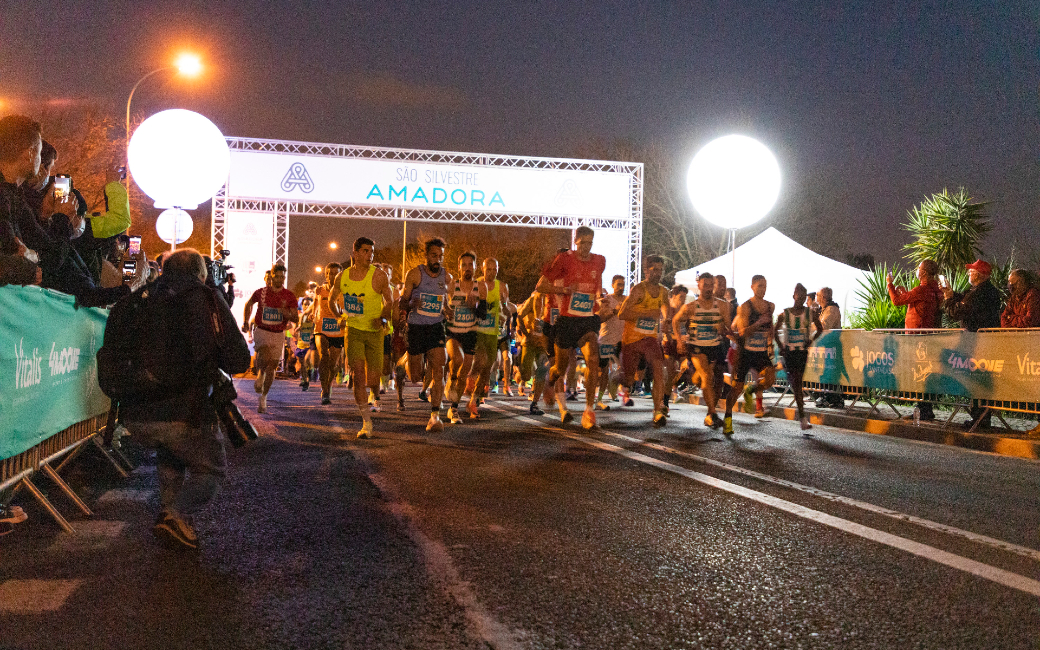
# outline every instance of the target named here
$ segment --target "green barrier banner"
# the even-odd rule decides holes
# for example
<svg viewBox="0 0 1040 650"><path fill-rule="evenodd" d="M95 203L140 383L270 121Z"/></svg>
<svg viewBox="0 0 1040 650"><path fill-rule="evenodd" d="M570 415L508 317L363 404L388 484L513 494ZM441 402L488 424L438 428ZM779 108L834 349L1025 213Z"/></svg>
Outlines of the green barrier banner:
<svg viewBox="0 0 1040 650"><path fill-rule="evenodd" d="M804 379L820 383L929 394L942 394L988 400L1040 403L1040 332L1032 331L971 332L961 331L916 335L850 330L835 330L826 333L811 347Z"/></svg>
<svg viewBox="0 0 1040 650"><path fill-rule="evenodd" d="M33 287L0 286L0 460L25 451L76 423L107 412L110 402L98 387L96 353L102 342L108 311L99 309L74 308L74 298L65 294Z"/></svg>

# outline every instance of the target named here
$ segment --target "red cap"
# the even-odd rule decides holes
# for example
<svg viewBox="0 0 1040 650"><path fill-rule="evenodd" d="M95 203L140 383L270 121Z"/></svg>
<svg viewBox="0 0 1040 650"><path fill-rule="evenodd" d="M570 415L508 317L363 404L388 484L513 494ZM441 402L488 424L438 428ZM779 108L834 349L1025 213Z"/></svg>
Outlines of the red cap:
<svg viewBox="0 0 1040 650"><path fill-rule="evenodd" d="M992 272L992 268L991 264L981 259L979 259L972 263L966 265L966 268L975 270L985 275L990 275Z"/></svg>

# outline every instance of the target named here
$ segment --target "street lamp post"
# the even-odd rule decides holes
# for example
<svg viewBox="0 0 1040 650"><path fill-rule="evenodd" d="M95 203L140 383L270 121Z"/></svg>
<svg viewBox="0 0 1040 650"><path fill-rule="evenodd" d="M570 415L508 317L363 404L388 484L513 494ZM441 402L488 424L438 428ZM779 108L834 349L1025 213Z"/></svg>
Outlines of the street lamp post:
<svg viewBox="0 0 1040 650"><path fill-rule="evenodd" d="M166 66L156 69L146 74L137 81L130 92L126 106L126 128L125 145L129 146L131 125L130 120L131 103L135 92L140 85L147 79L158 73L176 69L179 73L189 77L193 77L198 75L201 71L202 66L200 60L196 56L189 54L184 54L179 57L174 65Z"/></svg>

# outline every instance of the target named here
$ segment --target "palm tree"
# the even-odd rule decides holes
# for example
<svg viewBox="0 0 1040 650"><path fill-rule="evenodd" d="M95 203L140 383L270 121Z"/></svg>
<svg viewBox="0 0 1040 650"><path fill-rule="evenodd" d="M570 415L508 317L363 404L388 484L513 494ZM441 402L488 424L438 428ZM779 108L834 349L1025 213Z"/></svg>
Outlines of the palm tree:
<svg viewBox="0 0 1040 650"><path fill-rule="evenodd" d="M913 241L904 246L905 258L916 264L931 258L939 265L941 271L951 276L983 255L979 243L992 228L986 211L987 203L974 202L965 189L961 188L954 194L946 190L927 198L917 207L908 212L909 222L903 225L913 236Z"/></svg>

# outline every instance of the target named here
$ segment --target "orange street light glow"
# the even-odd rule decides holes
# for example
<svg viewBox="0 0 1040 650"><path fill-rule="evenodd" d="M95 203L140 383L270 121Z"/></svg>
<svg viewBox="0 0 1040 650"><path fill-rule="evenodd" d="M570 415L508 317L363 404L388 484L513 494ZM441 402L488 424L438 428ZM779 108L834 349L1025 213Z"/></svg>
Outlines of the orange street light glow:
<svg viewBox="0 0 1040 650"><path fill-rule="evenodd" d="M338 244L335 242L330 242L329 244L329 248L334 250L338 248Z"/></svg>
<svg viewBox="0 0 1040 650"><path fill-rule="evenodd" d="M201 73L202 65L198 56L186 53L179 56L175 64L179 72L184 75L190 77L194 77Z"/></svg>
<svg viewBox="0 0 1040 650"><path fill-rule="evenodd" d="M319 266L317 266L313 268L316 273L320 273L322 271L322 267Z"/></svg>

